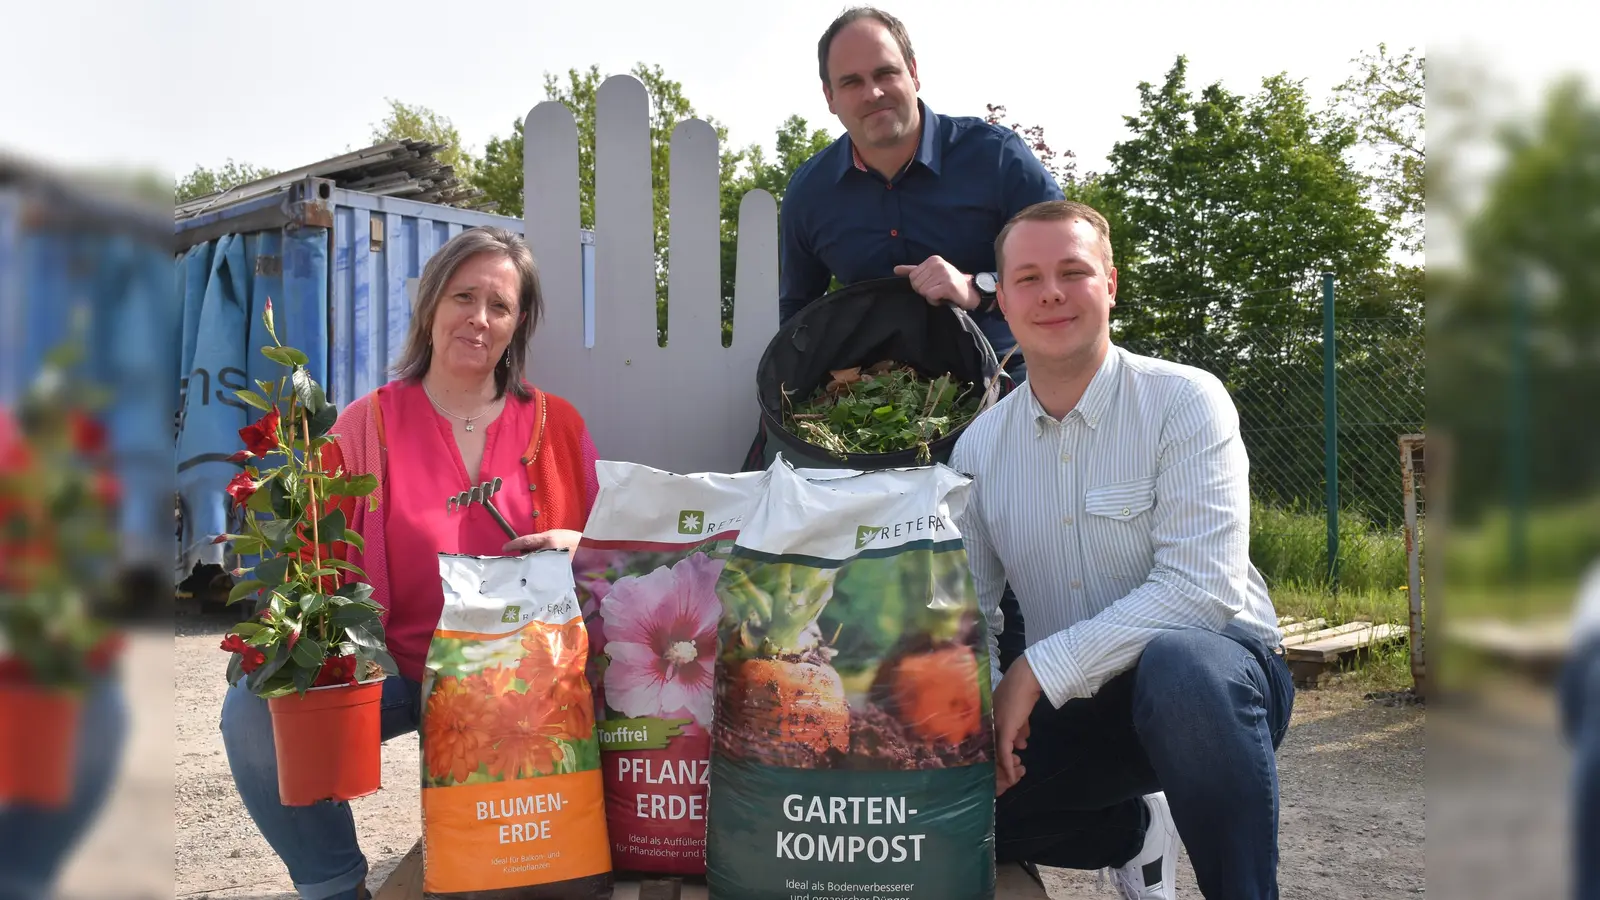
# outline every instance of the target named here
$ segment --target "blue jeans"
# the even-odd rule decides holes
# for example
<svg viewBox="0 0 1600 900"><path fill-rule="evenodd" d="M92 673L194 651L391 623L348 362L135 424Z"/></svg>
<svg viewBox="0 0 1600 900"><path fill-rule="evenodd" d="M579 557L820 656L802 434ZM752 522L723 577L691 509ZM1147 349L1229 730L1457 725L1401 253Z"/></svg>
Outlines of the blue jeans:
<svg viewBox="0 0 1600 900"><path fill-rule="evenodd" d="M18 805L0 810L0 900L40 900L53 895L54 885L71 852L93 825L109 793L120 762L127 737L127 712L119 677L113 676L97 681L86 694L81 714L73 792L67 806L56 811Z"/></svg>
<svg viewBox="0 0 1600 900"><path fill-rule="evenodd" d="M1572 894L1578 900L1600 900L1600 637L1595 637L1580 645L1569 658L1563 670L1560 685L1560 697L1564 730L1574 750L1573 788L1571 792L1574 812L1572 849L1574 886Z"/></svg>
<svg viewBox="0 0 1600 900"><path fill-rule="evenodd" d="M297 891L304 900L354 900L369 870L358 843L352 811L347 803L326 801L309 806L287 807L280 802L272 720L267 702L249 691L242 681L227 692L220 719L224 745L237 790L256 827L286 866ZM381 704L381 728L383 741L418 730L420 683L392 675L384 683Z"/></svg>
<svg viewBox="0 0 1600 900"><path fill-rule="evenodd" d="M1288 727L1295 692L1287 665L1258 640L1195 629L1167 632L1150 641L1136 666L1108 681L1094 697L1072 700L1056 710L1043 698L1031 716L1028 747L1020 752L1027 774L996 801L996 858L1067 868L1121 867L1140 852L1149 815L1141 796L1163 790L1204 896L1211 898L1277 898L1278 784L1274 754Z"/></svg>

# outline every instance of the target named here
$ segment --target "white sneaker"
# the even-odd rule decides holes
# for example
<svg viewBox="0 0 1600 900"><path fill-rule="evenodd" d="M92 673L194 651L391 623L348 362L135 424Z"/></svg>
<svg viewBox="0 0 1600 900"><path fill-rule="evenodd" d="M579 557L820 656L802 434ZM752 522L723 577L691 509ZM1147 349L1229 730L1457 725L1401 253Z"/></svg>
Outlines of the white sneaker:
<svg viewBox="0 0 1600 900"><path fill-rule="evenodd" d="M1155 793L1143 797L1150 811L1150 819L1143 846L1139 853L1121 868L1110 870L1110 880L1124 900L1175 900L1175 869L1181 843L1164 793Z"/></svg>

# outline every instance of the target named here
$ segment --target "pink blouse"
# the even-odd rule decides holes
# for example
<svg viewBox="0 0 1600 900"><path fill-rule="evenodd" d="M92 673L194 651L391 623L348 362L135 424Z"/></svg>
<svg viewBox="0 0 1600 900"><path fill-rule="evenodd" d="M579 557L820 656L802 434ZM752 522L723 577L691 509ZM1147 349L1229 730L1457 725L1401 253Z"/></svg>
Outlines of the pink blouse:
<svg viewBox="0 0 1600 900"><path fill-rule="evenodd" d="M500 477L503 486L491 501L519 535L542 531L532 513L527 470L520 460L534 429L537 404L509 395L501 415L485 428L486 447L478 473L468 473L452 433L452 421L435 409L418 382L395 381L378 393L385 428L387 449L384 522L389 583L387 644L402 676L421 681L428 649L444 603L438 560L440 552L498 556L509 539L488 510L476 503L450 511L448 499L475 485ZM582 461L589 486L584 515L592 509L598 486L593 467L598 453L585 432Z"/></svg>

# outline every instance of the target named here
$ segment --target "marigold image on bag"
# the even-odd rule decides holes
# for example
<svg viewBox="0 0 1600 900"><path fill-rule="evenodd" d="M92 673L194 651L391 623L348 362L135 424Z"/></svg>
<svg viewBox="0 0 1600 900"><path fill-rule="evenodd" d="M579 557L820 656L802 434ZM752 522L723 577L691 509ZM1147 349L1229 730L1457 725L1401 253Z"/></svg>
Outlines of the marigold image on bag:
<svg viewBox="0 0 1600 900"><path fill-rule="evenodd" d="M553 549L511 558L440 554L445 604L429 650L422 692L421 742L425 897L470 900L606 900L613 892L592 697L585 673L588 642L573 583L570 553Z"/></svg>
<svg viewBox="0 0 1600 900"><path fill-rule="evenodd" d="M809 479L778 458L764 474L764 486L724 564L716 589L721 602L707 848L709 893L713 900L874 897L920 900L981 900L994 896L994 763L988 644L956 520L964 508L971 480L944 466L880 471L825 480Z"/></svg>
<svg viewBox="0 0 1600 900"><path fill-rule="evenodd" d="M759 489L763 474L676 474L633 463L601 461L596 465L600 490L573 561L578 596L590 638L590 680L594 686L613 866L619 871L681 875L703 875L717 624L721 609L714 589L729 547Z"/></svg>

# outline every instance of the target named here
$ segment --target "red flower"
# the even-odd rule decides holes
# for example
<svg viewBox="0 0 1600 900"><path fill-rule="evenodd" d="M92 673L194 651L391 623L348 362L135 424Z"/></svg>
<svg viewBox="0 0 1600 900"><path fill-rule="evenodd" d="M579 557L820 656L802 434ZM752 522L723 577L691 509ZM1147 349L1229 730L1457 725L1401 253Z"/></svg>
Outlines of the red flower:
<svg viewBox="0 0 1600 900"><path fill-rule="evenodd" d="M242 671L247 674L253 672L265 662L265 653L259 649L247 647L241 654L242 658Z"/></svg>
<svg viewBox="0 0 1600 900"><path fill-rule="evenodd" d="M76 411L70 414L69 421L73 445L83 455L96 455L105 449L107 432L103 424L91 417Z"/></svg>
<svg viewBox="0 0 1600 900"><path fill-rule="evenodd" d="M228 462L238 464L242 464L255 457L255 454L248 450L242 450L229 457Z"/></svg>
<svg viewBox="0 0 1600 900"><path fill-rule="evenodd" d="M259 487L259 483L247 472L240 472L227 484L225 491L233 500L236 506L244 506Z"/></svg>
<svg viewBox="0 0 1600 900"><path fill-rule="evenodd" d="M255 423L240 429L239 433L249 451L257 455L265 455L276 451L278 447L278 429L280 416L275 406L272 410Z"/></svg>
<svg viewBox="0 0 1600 900"><path fill-rule="evenodd" d="M319 686L337 684L351 684L356 682L355 676L357 660L354 654L325 659L312 686Z"/></svg>
<svg viewBox="0 0 1600 900"><path fill-rule="evenodd" d="M228 652L240 654L242 671L249 674L265 663L265 653L259 649L248 645L242 637L236 634L228 634L221 643L221 649Z"/></svg>

